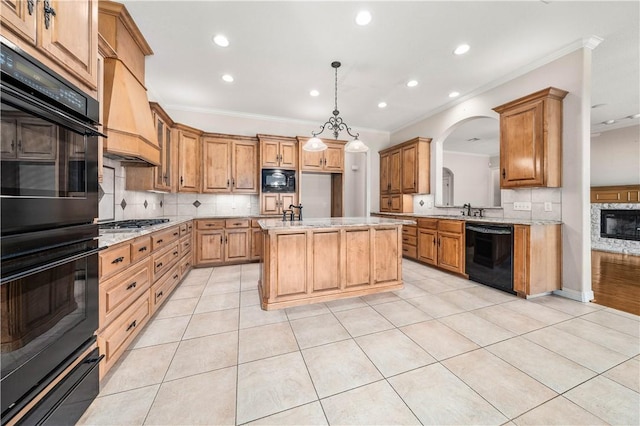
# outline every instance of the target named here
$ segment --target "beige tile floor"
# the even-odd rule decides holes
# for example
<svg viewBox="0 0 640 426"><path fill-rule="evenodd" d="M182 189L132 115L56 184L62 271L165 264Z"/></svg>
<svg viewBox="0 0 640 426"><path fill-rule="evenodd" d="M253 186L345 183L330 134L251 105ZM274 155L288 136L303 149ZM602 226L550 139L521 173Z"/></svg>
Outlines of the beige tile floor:
<svg viewBox="0 0 640 426"><path fill-rule="evenodd" d="M196 269L184 280L102 382L100 394L78 423L91 425L196 424L483 424L640 424L640 317L592 304L585 304L554 296L526 300L405 260L404 265L405 288L400 291L268 312L260 310L256 284L259 272L258 264Z"/></svg>

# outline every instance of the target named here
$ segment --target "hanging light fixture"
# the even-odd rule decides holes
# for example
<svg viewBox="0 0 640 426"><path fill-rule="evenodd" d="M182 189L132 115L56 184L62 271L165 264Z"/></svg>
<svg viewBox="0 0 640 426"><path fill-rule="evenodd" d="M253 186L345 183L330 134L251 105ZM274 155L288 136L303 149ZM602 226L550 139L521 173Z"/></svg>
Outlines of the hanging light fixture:
<svg viewBox="0 0 640 426"><path fill-rule="evenodd" d="M339 115L337 104L337 71L341 64L340 62L335 61L330 64L335 70L335 102L333 116L321 126L319 132L312 132L313 137L308 140L301 149L308 151L322 151L327 149L327 145L318 137L325 129L332 131L335 139L338 139L340 131L345 130L354 139L346 144L344 148L346 152L365 152L369 149L363 142L358 139L360 133L352 134L351 129L343 120Z"/></svg>

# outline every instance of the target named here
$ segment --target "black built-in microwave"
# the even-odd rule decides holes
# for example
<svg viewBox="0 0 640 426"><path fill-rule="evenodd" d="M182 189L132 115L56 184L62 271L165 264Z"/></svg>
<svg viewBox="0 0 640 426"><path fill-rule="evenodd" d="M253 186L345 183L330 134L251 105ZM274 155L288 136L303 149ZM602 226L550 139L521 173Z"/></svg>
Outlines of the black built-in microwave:
<svg viewBox="0 0 640 426"><path fill-rule="evenodd" d="M292 170L268 169L262 169L262 192L272 193L275 192L287 193L296 191L296 178L295 176L296 172Z"/></svg>

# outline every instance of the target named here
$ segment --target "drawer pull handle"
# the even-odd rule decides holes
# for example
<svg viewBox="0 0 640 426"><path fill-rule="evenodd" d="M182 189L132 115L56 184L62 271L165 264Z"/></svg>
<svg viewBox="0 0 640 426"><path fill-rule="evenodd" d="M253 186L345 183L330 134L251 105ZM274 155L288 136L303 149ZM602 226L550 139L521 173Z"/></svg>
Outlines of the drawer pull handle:
<svg viewBox="0 0 640 426"><path fill-rule="evenodd" d="M156 301L163 297L163 291L159 291L161 292L157 293L156 297Z"/></svg>
<svg viewBox="0 0 640 426"><path fill-rule="evenodd" d="M142 252L147 251L147 247L145 246L144 246L140 248L139 247L138 252Z"/></svg>
<svg viewBox="0 0 640 426"><path fill-rule="evenodd" d="M178 251L176 251L172 253L174 254L172 255L177 256L178 255Z"/></svg>
<svg viewBox="0 0 640 426"><path fill-rule="evenodd" d="M160 239L156 242L159 244L163 243L163 239Z"/></svg>
<svg viewBox="0 0 640 426"><path fill-rule="evenodd" d="M137 282L134 282L130 284L126 287L126 290L129 290L135 288L137 284Z"/></svg>
<svg viewBox="0 0 640 426"><path fill-rule="evenodd" d="M127 332L131 330L131 329L136 327L137 323L137 320L135 320L130 324L129 325L126 330Z"/></svg>
<svg viewBox="0 0 640 426"><path fill-rule="evenodd" d="M175 236L180 235L178 234L180 233L176 232L172 234L174 235L172 236Z"/></svg>
<svg viewBox="0 0 640 426"><path fill-rule="evenodd" d="M232 225L236 226L240 226L243 224L241 223L235 223Z"/></svg>
<svg viewBox="0 0 640 426"><path fill-rule="evenodd" d="M183 244L186 246L184 247L189 247L190 244L188 243Z"/></svg>
<svg viewBox="0 0 640 426"><path fill-rule="evenodd" d="M206 226L210 227L215 226L215 224L207 223Z"/></svg>
<svg viewBox="0 0 640 426"><path fill-rule="evenodd" d="M174 275L173 279L175 280L179 278L179 275L175 274L177 275Z"/></svg>
<svg viewBox="0 0 640 426"><path fill-rule="evenodd" d="M163 265L162 261L161 263L160 261L156 266L156 268L161 268Z"/></svg>
<svg viewBox="0 0 640 426"><path fill-rule="evenodd" d="M120 256L122 257L119 257L115 259L110 263L112 264L116 264L124 261L124 257Z"/></svg>

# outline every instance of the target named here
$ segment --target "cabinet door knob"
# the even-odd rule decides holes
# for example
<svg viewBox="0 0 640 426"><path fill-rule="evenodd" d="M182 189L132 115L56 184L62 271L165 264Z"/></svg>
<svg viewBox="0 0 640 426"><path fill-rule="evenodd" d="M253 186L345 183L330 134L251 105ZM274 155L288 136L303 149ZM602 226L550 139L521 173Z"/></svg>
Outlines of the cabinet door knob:
<svg viewBox="0 0 640 426"><path fill-rule="evenodd" d="M181 188L183 185L183 180L184 182L183 177L182 175L180 178L180 184Z"/></svg>
<svg viewBox="0 0 640 426"><path fill-rule="evenodd" d="M506 177L506 172L504 167L502 170L502 178L505 179Z"/></svg>

